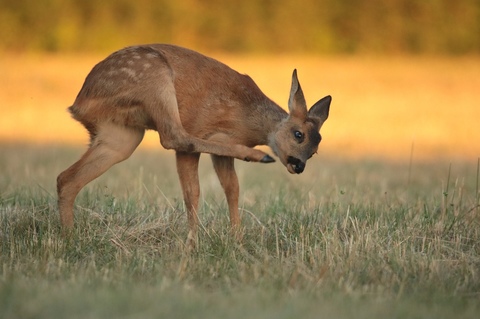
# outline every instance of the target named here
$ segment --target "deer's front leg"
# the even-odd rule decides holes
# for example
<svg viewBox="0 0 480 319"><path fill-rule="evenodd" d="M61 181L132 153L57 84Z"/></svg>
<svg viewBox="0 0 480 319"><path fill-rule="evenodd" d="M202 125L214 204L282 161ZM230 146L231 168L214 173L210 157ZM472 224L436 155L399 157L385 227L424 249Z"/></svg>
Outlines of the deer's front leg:
<svg viewBox="0 0 480 319"><path fill-rule="evenodd" d="M176 151L176 164L185 203L190 231L189 236L189 240L196 240L197 229L198 227L198 217L197 213L200 189L198 174L198 166L200 153L192 153L180 152Z"/></svg>
<svg viewBox="0 0 480 319"><path fill-rule="evenodd" d="M212 155L212 160L214 168L225 193L228 205L230 216L230 220L233 231L238 231L240 226L240 220L238 208L239 190L239 185L237 176L235 171L234 164L234 158L222 156Z"/></svg>

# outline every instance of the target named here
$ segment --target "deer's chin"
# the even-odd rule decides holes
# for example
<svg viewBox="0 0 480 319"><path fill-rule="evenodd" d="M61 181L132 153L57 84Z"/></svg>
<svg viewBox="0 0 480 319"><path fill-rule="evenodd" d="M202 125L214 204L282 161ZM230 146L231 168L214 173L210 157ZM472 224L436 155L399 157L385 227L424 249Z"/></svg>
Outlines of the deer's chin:
<svg viewBox="0 0 480 319"><path fill-rule="evenodd" d="M289 173L294 174L298 174L295 171L295 166L292 164L288 163L287 165L286 163L286 167Z"/></svg>

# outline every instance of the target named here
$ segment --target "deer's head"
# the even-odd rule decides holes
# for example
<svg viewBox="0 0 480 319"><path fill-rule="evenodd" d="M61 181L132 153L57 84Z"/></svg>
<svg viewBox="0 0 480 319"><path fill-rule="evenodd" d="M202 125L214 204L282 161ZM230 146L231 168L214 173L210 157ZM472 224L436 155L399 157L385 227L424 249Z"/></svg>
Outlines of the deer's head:
<svg viewBox="0 0 480 319"><path fill-rule="evenodd" d="M280 123L269 144L275 154L279 157L280 161L284 164L289 172L293 174L299 174L303 172L306 165L306 161L316 153L321 140L321 136L319 132L322 125L328 117L331 100L331 96L327 96L316 102L308 111L302 90L298 80L296 70L294 70L292 77L292 83L288 105L289 111L289 116Z"/></svg>

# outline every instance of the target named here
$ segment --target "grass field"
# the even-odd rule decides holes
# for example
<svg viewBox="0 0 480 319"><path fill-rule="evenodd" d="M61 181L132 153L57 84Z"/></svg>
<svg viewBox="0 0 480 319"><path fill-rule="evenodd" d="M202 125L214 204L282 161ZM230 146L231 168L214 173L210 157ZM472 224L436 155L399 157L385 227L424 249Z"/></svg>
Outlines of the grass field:
<svg viewBox="0 0 480 319"><path fill-rule="evenodd" d="M172 152L160 151L157 137L151 132L135 155L86 187L76 200L76 229L68 240L60 234L55 188L55 177L81 155L88 138L82 127L70 119L64 108L72 103L87 73L101 56L25 56L3 55L0 64L0 318L306 318L477 318L480 311L480 240L479 173L480 63L478 59L338 57L222 57L234 68L251 75L268 96L285 106L292 68L296 67L308 102L312 103L327 94L334 96L330 116L322 130L323 140L318 155L309 161L304 175L292 176L278 163L267 165L236 162L241 186L240 204L244 238L239 244L229 236L227 209L220 187L207 156L202 157L200 171L202 190L200 218L202 224L197 251L186 251L187 225Z"/></svg>
<svg viewBox="0 0 480 319"><path fill-rule="evenodd" d="M171 153L142 149L87 187L77 199L75 233L67 240L60 235L55 189L55 176L82 153L82 147L16 145L3 143L0 164L0 318L175 318L433 318L477 318L480 311L480 223L478 163L474 161L397 163L371 160L350 160L322 155L312 159L305 174L293 177L279 164L266 165L238 162L237 166L241 185L241 213L244 230L243 242L237 243L229 236L226 204L207 156L201 160L200 178L203 190L200 216L202 227L198 249L190 254L185 248L187 225Z"/></svg>

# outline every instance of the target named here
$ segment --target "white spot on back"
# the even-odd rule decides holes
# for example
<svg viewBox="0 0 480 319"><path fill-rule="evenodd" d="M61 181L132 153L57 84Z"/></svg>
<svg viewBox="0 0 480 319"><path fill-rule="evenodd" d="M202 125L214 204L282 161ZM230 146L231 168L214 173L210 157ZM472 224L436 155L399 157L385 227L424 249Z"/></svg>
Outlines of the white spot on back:
<svg viewBox="0 0 480 319"><path fill-rule="evenodd" d="M129 76L133 78L136 78L136 74L137 75L135 70L130 68L124 67L123 67L119 70L125 73Z"/></svg>

